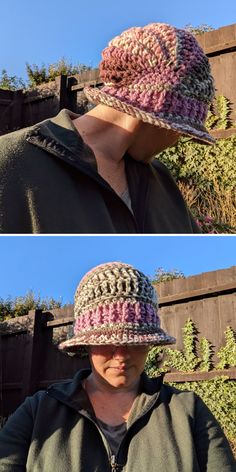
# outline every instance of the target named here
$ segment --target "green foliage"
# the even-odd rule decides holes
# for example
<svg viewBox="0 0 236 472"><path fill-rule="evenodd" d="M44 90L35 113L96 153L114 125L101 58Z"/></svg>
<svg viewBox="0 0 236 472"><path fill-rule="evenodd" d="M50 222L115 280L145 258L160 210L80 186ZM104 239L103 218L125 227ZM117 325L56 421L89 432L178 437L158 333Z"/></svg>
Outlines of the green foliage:
<svg viewBox="0 0 236 472"><path fill-rule="evenodd" d="M183 330L182 328L183 334L183 341L184 349L183 349L185 360L185 368L186 368L191 371L193 370L194 371L199 364L199 360L196 354L197 349L196 347L197 339L198 341L197 336L198 332L194 323L191 319L188 319L184 325Z"/></svg>
<svg viewBox="0 0 236 472"><path fill-rule="evenodd" d="M236 390L236 382L229 380L223 375L207 381L176 383L170 383L179 390L188 390L193 391L200 396L212 412L221 425L229 440L232 440L236 438L236 410L235 406Z"/></svg>
<svg viewBox="0 0 236 472"><path fill-rule="evenodd" d="M151 282L154 283L159 283L172 280L181 278L185 278L183 272L177 269L174 269L166 270L162 267L160 267L156 269L153 277L151 277Z"/></svg>
<svg viewBox="0 0 236 472"><path fill-rule="evenodd" d="M226 343L224 347L223 347L218 351L217 356L220 360L216 367L218 369L223 369L231 367L236 367L236 338L235 333L231 327L227 327L227 328L224 334L225 334Z"/></svg>
<svg viewBox="0 0 236 472"><path fill-rule="evenodd" d="M155 347L149 352L146 363L145 369L149 376L154 376L161 372L166 372L171 368L173 368L180 372L186 372L201 371L207 372L213 369L214 367L212 360L214 354L213 345L204 337L198 340L198 332L196 326L192 320L188 319L185 323L182 329L183 335L183 350L181 351L167 347ZM231 327L227 327L225 334L226 343L224 347L221 347L216 356L220 359L220 363L215 367L218 369L222 369L236 366L236 343L235 334ZM162 359L162 366L160 367L160 359Z"/></svg>
<svg viewBox="0 0 236 472"><path fill-rule="evenodd" d="M174 350L168 347L157 348L153 348L153 352L150 351L145 367L147 372L149 376L155 375L155 371L154 367L155 363L155 355L158 356L156 362L156 366L158 363L158 357L163 356L164 362L161 370L166 372L167 368L173 368L181 372L185 372L194 371L199 365L201 361L197 355L197 331L196 327L191 319L188 319L182 329L183 333L183 342L184 348L182 352L176 349Z"/></svg>
<svg viewBox="0 0 236 472"><path fill-rule="evenodd" d="M163 357L163 353L164 347L154 346L148 353L147 360L146 358L145 370L148 376L151 377L155 377L161 373L167 371L167 369L163 367L160 367L159 364L161 361Z"/></svg>
<svg viewBox="0 0 236 472"><path fill-rule="evenodd" d="M61 308L62 304L61 301L57 301L52 298L47 298L41 299L39 295L37 297L31 290L24 296L20 296L13 298L9 297L5 300L0 297L0 322L8 319L15 318L21 316L27 315L28 311L35 309L40 309L44 311L56 308Z"/></svg>
<svg viewBox="0 0 236 472"><path fill-rule="evenodd" d="M0 89L9 90L15 91L16 90L25 88L25 84L23 80L14 75L15 76L10 76L5 69L2 69L1 75L0 78Z"/></svg>
<svg viewBox="0 0 236 472"><path fill-rule="evenodd" d="M167 370L171 367L181 372L198 371L207 372L213 368L212 358L213 354L213 346L204 336L199 342L198 350L199 358L197 355L197 330L193 322L189 318L186 322L183 329L183 337L184 351L175 350L165 347L155 347L151 349L148 355L145 368L146 372L150 377L154 377ZM228 439L232 441L232 446L234 447L236 436L236 410L235 406L236 390L236 382L229 380L227 376L218 376L213 379L205 381L198 381L169 383L180 390L188 390L193 391L200 396L212 412L221 425ZM229 326L225 332L225 336L226 342L225 347L221 347L217 355L222 361L215 367L222 368L235 367L236 361L236 345L235 334ZM164 358L164 362L162 366L159 365Z"/></svg>
<svg viewBox="0 0 236 472"><path fill-rule="evenodd" d="M66 60L63 56L60 60L55 63L47 65L43 64L39 66L35 64L31 65L26 62L26 70L28 78L27 84L20 78L16 76L9 76L6 70L3 68L0 78L0 88L7 90L16 90L29 88L33 88L44 83L47 83L51 81L54 81L57 76L62 75L74 75L91 69L91 67L83 64L78 63L76 66Z"/></svg>
<svg viewBox="0 0 236 472"><path fill-rule="evenodd" d="M91 70L92 67L81 64L74 65L71 63L69 63L64 57L55 63L47 66L44 63L40 66L35 65L37 64L30 65L26 62L26 67L28 78L30 88L35 86L55 80L56 77L60 75L75 75L87 70Z"/></svg>
<svg viewBox="0 0 236 472"><path fill-rule="evenodd" d="M211 370L212 370L213 366L212 358L214 354L214 352L213 345L204 337L200 339L199 344L199 353L201 360L199 364L199 370L202 372L207 372Z"/></svg>
<svg viewBox="0 0 236 472"><path fill-rule="evenodd" d="M216 97L215 102L216 103L212 104L208 112L208 114L206 122L206 126L209 130L214 129L226 129L230 128L235 125L234 124L230 118L230 115L232 110L231 105L232 105L230 101L224 96L220 95Z"/></svg>
<svg viewBox="0 0 236 472"><path fill-rule="evenodd" d="M223 188L235 189L236 183L236 136L232 136L226 139L220 139L212 146L198 144L188 137L182 137L174 147L168 148L158 155L158 159L166 165L172 173L175 179L178 180L196 184L199 189L212 188L215 181ZM211 109L208 115L207 123L208 129L225 129L234 126L229 117L231 109L229 100L225 97L221 95L217 97L215 107Z"/></svg>
<svg viewBox="0 0 236 472"><path fill-rule="evenodd" d="M235 189L236 183L236 137L235 135L225 139L221 139L217 140L216 144L212 146L204 145L194 142L189 138L184 137L179 140L176 146L167 149L158 155L158 159L167 166L176 180L184 181L190 184L196 184L200 190L206 188L211 189L216 181L222 188Z"/></svg>

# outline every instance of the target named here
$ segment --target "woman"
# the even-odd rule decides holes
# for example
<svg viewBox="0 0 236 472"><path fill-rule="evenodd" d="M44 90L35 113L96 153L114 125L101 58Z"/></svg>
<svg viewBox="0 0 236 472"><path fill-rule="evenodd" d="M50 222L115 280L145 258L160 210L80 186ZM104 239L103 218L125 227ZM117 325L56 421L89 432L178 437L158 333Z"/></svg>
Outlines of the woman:
<svg viewBox="0 0 236 472"><path fill-rule="evenodd" d="M74 336L60 345L61 350L76 352L80 346L87 346L92 369L78 372L72 381L51 386L46 392L40 392L27 399L9 420L0 435L0 470L6 472L20 471L35 472L43 471L72 472L100 472L117 471L128 472L159 471L164 472L235 471L235 463L227 441L212 414L200 399L192 392L182 392L161 383L163 378L149 379L144 372L145 362L150 346L175 343L175 339L161 329L157 309L156 292L145 275L128 264L114 262L98 266L86 274L80 283L75 295L75 315Z"/></svg>
<svg viewBox="0 0 236 472"><path fill-rule="evenodd" d="M141 27L130 28L114 38L104 50L99 69L104 86L100 89L86 86L84 91L89 101L97 105L82 117L67 110L61 110L57 116L25 129L0 137L0 233L107 234L185 234L200 233L199 228L192 217L177 186L167 168L154 157L163 150L177 143L180 136L185 135L211 145L214 141L205 127L207 112L214 95L214 85L208 60L195 38L190 32L162 23L154 23Z"/></svg>

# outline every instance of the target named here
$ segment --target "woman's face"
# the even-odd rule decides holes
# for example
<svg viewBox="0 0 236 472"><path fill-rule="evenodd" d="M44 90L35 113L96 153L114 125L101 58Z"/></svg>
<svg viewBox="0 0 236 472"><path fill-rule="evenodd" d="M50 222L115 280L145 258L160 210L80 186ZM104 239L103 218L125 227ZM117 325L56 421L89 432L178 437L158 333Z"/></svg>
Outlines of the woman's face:
<svg viewBox="0 0 236 472"><path fill-rule="evenodd" d="M97 345L89 347L90 360L93 374L97 381L101 382L105 385L116 388L123 388L128 389L137 384L139 381L140 376L144 369L147 355L149 350L149 346L142 345L136 346L131 346L105 345L101 346Z"/></svg>

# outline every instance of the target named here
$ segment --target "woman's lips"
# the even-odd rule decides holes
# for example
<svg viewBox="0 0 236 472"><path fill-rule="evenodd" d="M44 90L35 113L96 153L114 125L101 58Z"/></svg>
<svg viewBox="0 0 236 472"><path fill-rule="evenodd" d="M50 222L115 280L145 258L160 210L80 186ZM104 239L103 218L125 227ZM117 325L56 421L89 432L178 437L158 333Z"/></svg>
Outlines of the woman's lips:
<svg viewBox="0 0 236 472"><path fill-rule="evenodd" d="M125 365L120 365L122 366L111 366L110 368L115 370L119 372L123 372L129 369L129 367Z"/></svg>

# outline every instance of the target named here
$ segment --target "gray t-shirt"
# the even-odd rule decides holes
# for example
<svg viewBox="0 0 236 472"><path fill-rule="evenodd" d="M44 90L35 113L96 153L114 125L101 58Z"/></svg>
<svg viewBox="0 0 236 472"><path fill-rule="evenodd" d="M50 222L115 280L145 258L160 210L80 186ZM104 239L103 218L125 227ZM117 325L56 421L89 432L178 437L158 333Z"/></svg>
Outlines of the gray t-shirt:
<svg viewBox="0 0 236 472"><path fill-rule="evenodd" d="M127 430L127 426L126 422L120 424L115 426L111 426L98 419L97 418L97 422L101 430L105 436L110 446L111 450L114 455L117 455L118 450L122 440L125 435Z"/></svg>
<svg viewBox="0 0 236 472"><path fill-rule="evenodd" d="M125 191L120 195L121 198L128 207L133 214L133 210L131 204L131 200L129 191L128 186Z"/></svg>

